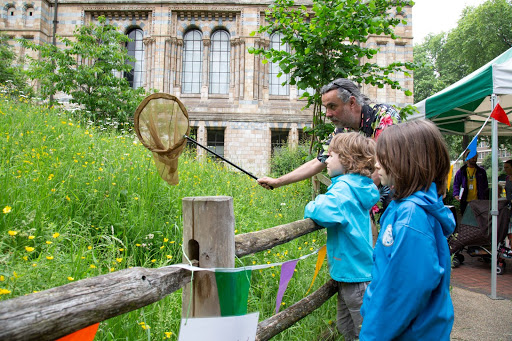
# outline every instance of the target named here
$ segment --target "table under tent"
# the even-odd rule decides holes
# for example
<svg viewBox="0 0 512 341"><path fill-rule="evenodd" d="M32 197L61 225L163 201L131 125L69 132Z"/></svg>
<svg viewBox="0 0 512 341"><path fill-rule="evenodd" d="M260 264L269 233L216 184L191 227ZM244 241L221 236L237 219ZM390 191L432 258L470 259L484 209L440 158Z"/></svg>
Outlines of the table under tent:
<svg viewBox="0 0 512 341"><path fill-rule="evenodd" d="M491 298L496 299L496 277L498 206L498 136L512 136L512 128L493 119L481 129L498 102L503 109L512 123L512 48L511 48L469 75L434 95L416 104L416 106L424 117L434 122L443 133L447 133L463 135L490 135L492 142L492 175L491 198L492 232L492 260L491 283Z"/></svg>

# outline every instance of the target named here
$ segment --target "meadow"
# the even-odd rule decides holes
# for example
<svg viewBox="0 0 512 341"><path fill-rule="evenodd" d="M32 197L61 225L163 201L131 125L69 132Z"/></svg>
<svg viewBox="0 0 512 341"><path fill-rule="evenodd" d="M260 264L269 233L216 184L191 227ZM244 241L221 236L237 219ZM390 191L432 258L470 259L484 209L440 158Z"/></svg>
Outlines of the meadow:
<svg viewBox="0 0 512 341"><path fill-rule="evenodd" d="M50 108L34 104L24 98L11 99L0 94L0 301L44 290L82 279L137 266L155 268L182 262L182 198L194 196L233 196L236 234L251 232L302 219L304 207L311 198L311 185L306 181L270 191L264 189L248 176L235 172L229 166L211 159L197 160L193 149L183 153L179 160L180 185L170 186L159 177L150 152L142 146L132 132L108 128L108 121L100 127L78 121L61 108ZM177 340L181 315L181 289L159 302L101 323L95 340ZM325 244L325 231L320 230L273 249L236 260L237 266L283 262L310 253ZM248 302L248 312L260 311L260 321L273 315L279 279L280 268L276 267L253 272ZM332 324L336 314L335 299L331 299L317 311L274 338L278 340L314 340ZM303 298L312 280L316 256L299 262L283 300L283 309ZM318 289L328 278L325 263L313 287Z"/></svg>

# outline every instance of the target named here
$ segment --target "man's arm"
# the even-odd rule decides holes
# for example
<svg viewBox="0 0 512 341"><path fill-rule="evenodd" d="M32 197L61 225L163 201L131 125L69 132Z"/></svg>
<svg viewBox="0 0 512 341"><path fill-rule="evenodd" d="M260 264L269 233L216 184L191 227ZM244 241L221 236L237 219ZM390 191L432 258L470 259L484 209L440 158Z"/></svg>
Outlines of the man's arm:
<svg viewBox="0 0 512 341"><path fill-rule="evenodd" d="M257 180L261 186L267 189L276 188L300 181L304 180L311 177L316 174L320 173L324 168L325 170L326 165L315 158L302 165L296 169L291 172L284 175L278 178L264 177L260 178Z"/></svg>

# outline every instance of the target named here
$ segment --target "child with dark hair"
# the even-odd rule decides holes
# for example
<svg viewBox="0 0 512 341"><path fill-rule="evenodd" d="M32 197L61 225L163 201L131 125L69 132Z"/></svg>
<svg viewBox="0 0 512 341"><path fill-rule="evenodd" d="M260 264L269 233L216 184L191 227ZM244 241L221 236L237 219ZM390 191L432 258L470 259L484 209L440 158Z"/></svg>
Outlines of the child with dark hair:
<svg viewBox="0 0 512 341"><path fill-rule="evenodd" d="M395 191L394 199L381 217L381 228L374 252L374 267L372 273L373 279L366 292L361 312L364 319L359 340L449 340L454 318L454 312L449 290L451 265L451 261L447 238L455 229L455 220L450 210L444 206L442 199L446 191L448 173L450 166L449 154L441 134L435 125L428 121L412 121L389 127L383 131L378 140L376 151L378 173L382 183L394 187Z"/></svg>
<svg viewBox="0 0 512 341"><path fill-rule="evenodd" d="M318 225L327 228L327 252L330 276L337 282L338 288L337 311L337 328L346 340L354 340L358 338L362 322L360 310L364 293L371 279L372 259L372 236L369 210L379 199L379 192L370 177L375 169L375 141L353 132L338 134L334 137L329 145L326 163L328 174L332 179L332 183L329 187L327 193L318 196L306 206L304 217L313 219Z"/></svg>

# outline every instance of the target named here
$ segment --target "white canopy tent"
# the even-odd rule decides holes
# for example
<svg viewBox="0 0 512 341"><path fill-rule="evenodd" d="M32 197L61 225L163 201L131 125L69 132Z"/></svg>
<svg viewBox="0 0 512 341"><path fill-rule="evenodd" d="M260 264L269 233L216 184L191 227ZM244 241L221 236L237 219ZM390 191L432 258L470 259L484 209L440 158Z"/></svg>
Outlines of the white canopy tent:
<svg viewBox="0 0 512 341"><path fill-rule="evenodd" d="M507 114L508 118L512 123L512 48L511 48L469 75L434 95L416 104L416 106L424 117L435 123L442 132L464 135L474 135L478 133L496 105L500 104ZM492 230L492 260L491 283L491 298L496 299L497 230L498 198L498 135L512 136L512 128L493 119L491 125L485 125L480 134L492 136L492 187L491 200Z"/></svg>

